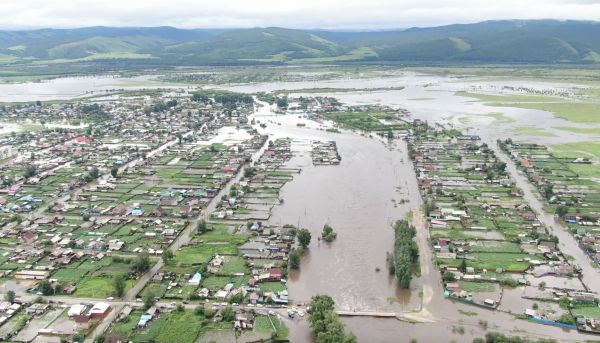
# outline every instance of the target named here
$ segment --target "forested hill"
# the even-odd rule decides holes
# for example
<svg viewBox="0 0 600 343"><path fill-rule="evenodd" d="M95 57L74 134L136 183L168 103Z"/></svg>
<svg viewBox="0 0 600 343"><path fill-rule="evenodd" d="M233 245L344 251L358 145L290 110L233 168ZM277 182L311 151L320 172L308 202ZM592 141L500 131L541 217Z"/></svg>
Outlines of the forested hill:
<svg viewBox="0 0 600 343"><path fill-rule="evenodd" d="M48 64L78 62L102 62L120 60L141 64L174 65L247 64L324 63L368 61L419 63L534 63L543 64L566 63L600 63L600 22L540 20L532 21L508 20L425 28L416 28L392 31L352 32L274 28L231 29L227 30L198 29L190 30L168 27L124 28L95 27L75 29L48 29L25 31L0 31L0 64Z"/></svg>

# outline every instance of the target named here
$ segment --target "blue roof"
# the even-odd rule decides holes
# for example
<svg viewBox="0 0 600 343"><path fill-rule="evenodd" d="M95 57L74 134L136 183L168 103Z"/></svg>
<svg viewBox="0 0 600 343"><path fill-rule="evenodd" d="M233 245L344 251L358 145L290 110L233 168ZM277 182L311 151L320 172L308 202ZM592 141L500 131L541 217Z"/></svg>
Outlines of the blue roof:
<svg viewBox="0 0 600 343"><path fill-rule="evenodd" d="M201 273L197 272L193 275L193 276L190 281L199 281L197 282L201 281L202 277Z"/></svg>
<svg viewBox="0 0 600 343"><path fill-rule="evenodd" d="M143 314L140 318L139 323L138 321L138 326L143 327L141 326L145 326L152 318L152 315L147 314Z"/></svg>
<svg viewBox="0 0 600 343"><path fill-rule="evenodd" d="M141 209L134 209L130 211L130 214L133 215L141 215L145 212Z"/></svg>

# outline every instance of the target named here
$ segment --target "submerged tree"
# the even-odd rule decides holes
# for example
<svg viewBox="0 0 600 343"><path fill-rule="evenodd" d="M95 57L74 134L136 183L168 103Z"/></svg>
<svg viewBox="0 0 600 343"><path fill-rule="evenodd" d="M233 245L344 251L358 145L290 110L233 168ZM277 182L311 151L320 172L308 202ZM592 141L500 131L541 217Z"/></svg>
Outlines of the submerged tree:
<svg viewBox="0 0 600 343"><path fill-rule="evenodd" d="M297 231L297 238L300 245L303 249L306 249L310 243L311 239L311 234L309 230L304 228L302 228Z"/></svg>

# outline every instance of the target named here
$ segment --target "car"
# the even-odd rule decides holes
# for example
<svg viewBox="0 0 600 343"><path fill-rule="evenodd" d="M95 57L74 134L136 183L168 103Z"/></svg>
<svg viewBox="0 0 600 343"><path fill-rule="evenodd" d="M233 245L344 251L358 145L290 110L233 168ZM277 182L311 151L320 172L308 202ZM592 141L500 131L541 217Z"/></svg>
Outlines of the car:
<svg viewBox="0 0 600 343"><path fill-rule="evenodd" d="M275 315L275 312L271 310L269 310L268 313L270 315Z"/></svg>
<svg viewBox="0 0 600 343"><path fill-rule="evenodd" d="M184 300L183 302L182 300L182 304L189 304L189 302Z"/></svg>
<svg viewBox="0 0 600 343"><path fill-rule="evenodd" d="M136 301L136 302L140 303L138 302L142 302L142 299L141 298L137 298Z"/></svg>
<svg viewBox="0 0 600 343"><path fill-rule="evenodd" d="M106 300L112 301L113 299L114 301L114 297L107 297Z"/></svg>

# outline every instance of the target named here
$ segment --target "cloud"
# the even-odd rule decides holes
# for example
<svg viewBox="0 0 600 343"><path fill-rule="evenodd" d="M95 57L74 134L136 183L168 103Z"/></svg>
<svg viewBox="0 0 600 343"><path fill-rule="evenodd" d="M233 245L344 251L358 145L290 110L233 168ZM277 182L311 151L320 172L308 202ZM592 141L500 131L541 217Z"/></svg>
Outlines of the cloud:
<svg viewBox="0 0 600 343"><path fill-rule="evenodd" d="M600 16L600 0L500 0L492 1L470 0L314 0L252 0L195 1L191 0L151 1L145 0L104 0L100 1L78 0L2 0L0 4L0 28L36 28L47 27L64 28L103 25L108 26L153 26L166 25L185 28L220 28L270 26L295 28L362 29L383 29L441 25L453 23L469 23L487 20L508 19L561 19L598 20Z"/></svg>

